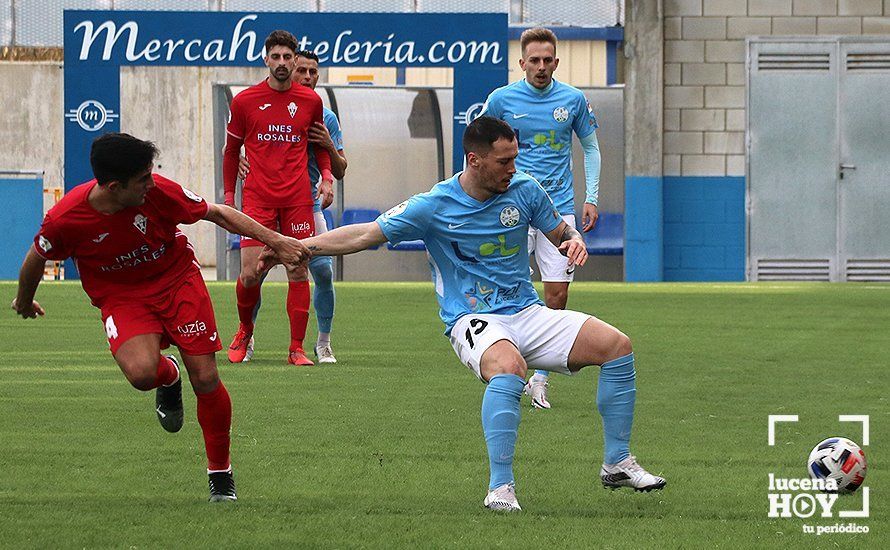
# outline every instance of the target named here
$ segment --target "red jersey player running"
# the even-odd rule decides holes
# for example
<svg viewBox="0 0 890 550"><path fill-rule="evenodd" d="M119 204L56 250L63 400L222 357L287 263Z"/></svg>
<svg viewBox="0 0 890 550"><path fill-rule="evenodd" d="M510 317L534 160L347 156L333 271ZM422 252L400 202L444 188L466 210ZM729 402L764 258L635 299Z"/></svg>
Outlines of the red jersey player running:
<svg viewBox="0 0 890 550"><path fill-rule="evenodd" d="M266 227L299 239L314 235L313 199L308 173L308 132L315 122L323 123L323 108L321 99L312 89L292 83L291 77L295 67L296 39L287 31L275 30L265 40L266 56L264 60L271 74L263 81L241 92L232 100L223 165L223 177L226 204L233 206L240 151L243 144L252 168L244 184L242 195L242 211ZM241 240L241 272L236 284L237 306L240 324L228 351L228 359L235 364L245 360L254 333L253 314L259 300L263 273L257 269L262 244L248 237ZM287 309L290 322L291 336L288 363L296 365L313 365L304 352L303 343L308 322L310 297L307 267L287 267L288 282ZM333 183L330 154L322 147L314 147L316 159L322 178L319 190L330 191Z"/></svg>
<svg viewBox="0 0 890 550"><path fill-rule="evenodd" d="M125 134L106 134L93 141L90 160L95 179L74 188L47 213L41 228L22 265L16 298L11 307L24 318L33 318L46 312L33 298L42 279L46 260L74 259L82 277L82 286L94 305L100 309L111 352L127 379L136 389L147 391L156 388L156 412L163 429L177 433L183 425L182 385L179 367L173 356L161 356L161 351L172 343L178 347L197 399L197 417L203 433L207 457L211 501L237 500L230 459L231 400L217 372L215 352L221 350L212 305L191 245L176 225L208 220L231 232L246 235L266 243L295 264L309 256L303 244L265 228L247 216L227 206L213 204L152 171L157 150L154 144Z"/></svg>

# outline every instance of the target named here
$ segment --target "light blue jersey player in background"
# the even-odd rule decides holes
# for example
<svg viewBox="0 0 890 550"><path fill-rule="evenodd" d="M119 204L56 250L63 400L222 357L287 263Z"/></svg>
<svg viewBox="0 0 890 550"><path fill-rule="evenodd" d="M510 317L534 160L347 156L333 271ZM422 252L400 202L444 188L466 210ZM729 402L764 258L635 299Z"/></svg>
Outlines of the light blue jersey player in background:
<svg viewBox="0 0 890 550"><path fill-rule="evenodd" d="M563 220L575 228L574 192L572 169L572 132L577 135L583 148L586 180L586 195L582 213L583 231L588 231L594 227L598 217L597 203L600 168L600 155L596 134L597 123L590 105L581 90L555 80L552 76L558 65L556 54L557 39L553 32L544 28L532 28L523 32L520 38L522 57L519 63L526 77L490 93L481 114L502 119L516 130L520 154L516 162L517 169L534 177L549 194ZM530 229L528 236L529 251L534 253L543 284L546 305L553 309L566 309L569 283L573 280L573 270L565 268L563 257L540 230ZM539 369L524 388L536 408L547 409L551 407L547 394L547 372Z"/></svg>
<svg viewBox="0 0 890 550"><path fill-rule="evenodd" d="M629 444L636 396L634 358L629 338L611 325L581 312L551 309L542 304L532 284L528 266L527 232L530 226L538 229L561 252L563 270L584 264L588 256L581 234L560 217L548 195L534 179L516 171L517 144L512 128L502 121L484 115L469 124L462 141L466 156L466 170L389 210L374 222L344 226L302 241L316 255L345 255L384 243L422 239L428 251L434 288L447 334L458 357L486 385L481 406L482 424L489 457L490 479L484 505L492 510L519 511L512 463L520 420L520 402L528 367L571 375L588 365L601 365L596 397L597 406L601 415L605 442L601 481L606 488L630 487L641 492L665 487L666 481L645 471L630 453ZM262 261L274 261L271 251L265 253Z"/></svg>
<svg viewBox="0 0 890 550"><path fill-rule="evenodd" d="M318 335L314 350L319 363L337 363L331 344L331 335L335 304L335 293L333 283L333 264L330 256L317 256L310 261L309 268L314 284L313 304L316 312ZM341 130L338 118L331 110L325 107L323 111L324 127L318 126L311 128L309 134L309 141L328 149L331 157L332 175L339 180L344 177L347 166ZM308 168L310 181L313 187L315 235L319 235L327 231L327 224L322 211L333 202L333 189L329 186L317 187L321 177L312 147L309 149ZM296 52L293 79L295 83L315 89L319 78L319 58L314 52L304 50ZM249 164L246 158L242 157L239 167L239 177L244 179L249 171ZM252 336L249 342L245 361L249 361L254 349L254 340ZM253 312L255 322L261 305L261 300Z"/></svg>

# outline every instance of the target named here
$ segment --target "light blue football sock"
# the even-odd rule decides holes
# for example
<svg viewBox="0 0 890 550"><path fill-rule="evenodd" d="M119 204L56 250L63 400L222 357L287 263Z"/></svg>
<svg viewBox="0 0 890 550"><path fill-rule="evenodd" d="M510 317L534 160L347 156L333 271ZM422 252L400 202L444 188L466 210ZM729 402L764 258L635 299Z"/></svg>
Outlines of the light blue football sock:
<svg viewBox="0 0 890 550"><path fill-rule="evenodd" d="M536 376L543 377L549 377L550 372L548 371L540 370L536 370L534 375Z"/></svg>
<svg viewBox="0 0 890 550"><path fill-rule="evenodd" d="M507 483L514 483L514 478L512 466L520 421L520 399L525 383L524 378L511 374L503 374L492 377L484 393L481 412L483 430L488 451L490 466L490 490Z"/></svg>
<svg viewBox="0 0 890 550"><path fill-rule="evenodd" d="M332 258L328 256L313 257L308 266L314 283L314 295L313 299L317 320L319 333L331 333L332 321L334 315L335 299L333 280Z"/></svg>
<svg viewBox="0 0 890 550"><path fill-rule="evenodd" d="M619 462L630 456L629 445L631 433L636 392L635 383L634 354L632 353L604 363L601 367L597 391L597 406L602 418L604 438L604 464L614 464Z"/></svg>

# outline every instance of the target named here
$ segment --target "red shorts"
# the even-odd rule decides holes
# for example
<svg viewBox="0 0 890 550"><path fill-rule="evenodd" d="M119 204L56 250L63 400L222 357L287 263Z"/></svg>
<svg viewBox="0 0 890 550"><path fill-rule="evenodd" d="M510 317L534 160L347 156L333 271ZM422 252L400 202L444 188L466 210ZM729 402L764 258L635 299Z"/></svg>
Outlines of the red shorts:
<svg viewBox="0 0 890 550"><path fill-rule="evenodd" d="M144 334L161 334L161 350L173 344L188 355L204 355L214 353L222 348L215 321L211 300L199 270L192 270L174 286L150 298L137 300L108 300L101 308L102 317L112 354L116 354L121 345L130 338Z"/></svg>
<svg viewBox="0 0 890 550"><path fill-rule="evenodd" d="M287 236L299 239L303 239L313 236L315 228L314 224L313 205L274 208L246 205L241 210L246 214L265 227ZM242 236L240 243L240 247L263 246L262 242Z"/></svg>

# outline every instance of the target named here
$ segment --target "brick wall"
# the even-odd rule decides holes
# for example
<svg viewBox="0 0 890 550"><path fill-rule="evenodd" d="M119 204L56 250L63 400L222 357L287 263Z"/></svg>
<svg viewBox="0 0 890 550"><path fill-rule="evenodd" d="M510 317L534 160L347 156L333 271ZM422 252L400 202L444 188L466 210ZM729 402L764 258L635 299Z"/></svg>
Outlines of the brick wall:
<svg viewBox="0 0 890 550"><path fill-rule="evenodd" d="M744 154L745 114L745 36L758 36L890 34L890 0L664 0L664 176L743 176L745 172Z"/></svg>

